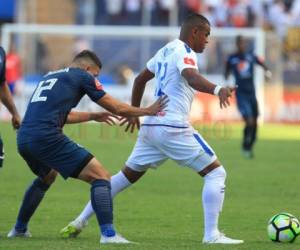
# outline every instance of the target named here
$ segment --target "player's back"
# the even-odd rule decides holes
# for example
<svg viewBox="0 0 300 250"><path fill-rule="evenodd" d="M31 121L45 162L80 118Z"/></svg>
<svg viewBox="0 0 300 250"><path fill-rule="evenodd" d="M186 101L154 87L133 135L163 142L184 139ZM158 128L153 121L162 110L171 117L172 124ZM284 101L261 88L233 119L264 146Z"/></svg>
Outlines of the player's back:
<svg viewBox="0 0 300 250"><path fill-rule="evenodd" d="M84 86L90 82L94 82L94 78L85 71L78 68L66 68L56 71L50 72L43 77L37 86L30 100L19 132L19 136L22 135L23 139L36 137L37 138L41 138L41 136L56 136L62 132L62 128L71 109L76 106L86 92Z"/></svg>
<svg viewBox="0 0 300 250"><path fill-rule="evenodd" d="M151 58L147 64L147 68L155 74L156 85L155 96L167 95L169 99L168 107L164 116L154 117L146 117L145 123L179 124L184 124L188 123L189 114L195 91L191 88L181 75L182 70L186 68L193 68L198 69L197 64L197 58L195 52L182 41L176 38L175 40L167 44L157 52L153 58Z"/></svg>

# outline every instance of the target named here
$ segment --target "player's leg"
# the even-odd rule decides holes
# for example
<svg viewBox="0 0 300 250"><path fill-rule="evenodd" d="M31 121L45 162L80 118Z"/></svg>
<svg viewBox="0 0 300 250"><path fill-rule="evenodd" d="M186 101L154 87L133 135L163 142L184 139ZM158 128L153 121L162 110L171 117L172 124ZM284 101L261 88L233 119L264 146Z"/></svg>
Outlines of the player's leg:
<svg viewBox="0 0 300 250"><path fill-rule="evenodd" d="M123 169L116 174L111 177L111 194L113 198L120 192L129 187L143 176L148 168L160 165L165 159L164 155L152 146L147 143L143 140L141 140L139 135L139 137L136 144L127 162ZM65 238L76 237L88 223L88 219L95 213L92 206L91 201L89 201L79 216L60 231L61 236ZM140 131L141 137L145 132L143 127Z"/></svg>
<svg viewBox="0 0 300 250"><path fill-rule="evenodd" d="M251 152L257 137L257 122L259 113L257 100L256 100L255 96L254 98L253 96L251 104L252 103L251 107L252 111L252 117L251 128L252 126L251 133L251 139L250 146ZM252 152L252 156L253 158L253 154Z"/></svg>
<svg viewBox="0 0 300 250"><path fill-rule="evenodd" d="M247 112L244 112L243 117L244 120L246 125L245 128L244 133L243 152L244 156L248 158L252 158L254 157L253 152L253 146L256 140L257 131L257 127L258 109L257 101L254 95L250 98L248 98L247 103Z"/></svg>
<svg viewBox="0 0 300 250"><path fill-rule="evenodd" d="M82 170L79 174L77 178L91 184L91 203L94 211L95 211L101 233L101 243L130 243L129 241L117 234L114 228L113 223L113 205L112 201L111 192L110 176L106 169L101 165L102 164L93 157L86 166Z"/></svg>
<svg viewBox="0 0 300 250"><path fill-rule="evenodd" d="M40 147L38 142L34 148L31 144L18 144L18 150L20 154L26 162L29 167L34 174L38 176L29 186L24 195L23 199L14 228L8 233L8 237L30 237L31 235L28 229L28 224L32 216L36 210L43 198L46 192L55 180L57 173L49 167L37 159L32 152L36 152L36 150L32 150Z"/></svg>
<svg viewBox="0 0 300 250"><path fill-rule="evenodd" d="M133 170L126 166L124 166L124 168L116 174L112 176L110 181L111 183L111 193L112 199L120 192L132 185L135 182L143 175L144 175L145 171L141 172L138 172ZM83 222L87 222L87 221L94 213L91 203L91 201L89 201L82 212L81 213L81 214L75 219L81 223Z"/></svg>
<svg viewBox="0 0 300 250"><path fill-rule="evenodd" d="M214 243L225 244L238 244L243 243L243 241L234 239L227 237L219 231L218 227L219 215L222 210L224 200L225 190L225 186L226 172L224 168L218 160L216 160L198 173L204 178L204 184L202 194L202 199L204 214L204 218L205 232L203 240L203 243L214 244Z"/></svg>
<svg viewBox="0 0 300 250"><path fill-rule="evenodd" d="M135 182L143 175L144 175L145 171L139 172L133 170L126 166L116 174L112 176L110 181L111 183L111 193L112 199L120 192L129 187ZM76 219L72 221L65 227L60 231L61 237L66 238L77 237L78 234L88 225L88 221L93 214L94 216L94 209L90 200Z"/></svg>
<svg viewBox="0 0 300 250"><path fill-rule="evenodd" d="M218 160L216 155L212 149L202 137L201 135L191 128L179 130L175 128L165 128L165 135L160 146L167 156L174 160L181 165L190 167L202 176L204 177L204 184L202 193L202 197L204 214L204 235L203 242L208 243L216 243L233 244L242 243L242 241L230 239L221 234L218 228L218 224L219 214L222 208L224 197L226 171Z"/></svg>
<svg viewBox="0 0 300 250"><path fill-rule="evenodd" d="M38 177L30 184L25 193L19 210L15 226L7 235L9 238L16 237L31 237L31 234L28 229L28 224L32 216L45 196L46 191L47 191L55 180L57 175L57 171L49 169L49 172L43 177ZM37 168L34 169L37 170Z"/></svg>
<svg viewBox="0 0 300 250"><path fill-rule="evenodd" d="M252 158L252 153L251 149L253 137L253 135L255 131L255 120L253 114L253 105L252 100L253 99L248 96L244 95L241 95L237 96L237 101L238 109L243 118L244 124L243 134L242 147L242 151L243 155L247 158Z"/></svg>

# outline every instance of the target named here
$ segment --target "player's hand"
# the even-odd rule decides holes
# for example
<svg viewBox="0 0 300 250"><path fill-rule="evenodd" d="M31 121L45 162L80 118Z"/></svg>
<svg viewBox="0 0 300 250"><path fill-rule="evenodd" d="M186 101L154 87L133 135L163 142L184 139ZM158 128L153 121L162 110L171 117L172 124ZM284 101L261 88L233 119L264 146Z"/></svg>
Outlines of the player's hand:
<svg viewBox="0 0 300 250"><path fill-rule="evenodd" d="M14 129L19 129L19 128L21 124L21 119L19 115L20 114L16 114L12 116L11 122Z"/></svg>
<svg viewBox="0 0 300 250"><path fill-rule="evenodd" d="M162 95L164 96L159 97L157 101L147 108L146 108L149 112L148 116L149 115L153 116L156 115L161 112L167 107L167 103L169 102L168 96L166 95Z"/></svg>
<svg viewBox="0 0 300 250"><path fill-rule="evenodd" d="M125 117L121 119L120 127L121 126L122 126L126 124L127 124L126 129L125 127L125 132L129 131L129 129L131 133L133 133L136 127L139 131L140 127L140 122L138 117Z"/></svg>
<svg viewBox="0 0 300 250"><path fill-rule="evenodd" d="M91 120L93 120L97 122L104 122L111 126L116 124L114 119L120 120L120 117L109 112L95 112L97 113L92 113L91 116Z"/></svg>
<svg viewBox="0 0 300 250"><path fill-rule="evenodd" d="M266 70L264 74L265 76L268 80L272 78L272 72L270 70Z"/></svg>
<svg viewBox="0 0 300 250"><path fill-rule="evenodd" d="M232 92L236 90L236 87L222 87L220 90L218 95L219 95L220 108L227 108L225 107L230 106L229 98L231 97L232 93Z"/></svg>

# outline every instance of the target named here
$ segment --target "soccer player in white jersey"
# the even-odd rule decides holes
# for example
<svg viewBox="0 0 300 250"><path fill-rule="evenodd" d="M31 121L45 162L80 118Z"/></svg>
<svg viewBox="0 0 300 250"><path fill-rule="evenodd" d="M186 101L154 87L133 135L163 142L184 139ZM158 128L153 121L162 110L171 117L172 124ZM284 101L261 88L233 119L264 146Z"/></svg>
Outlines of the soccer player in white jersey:
<svg viewBox="0 0 300 250"><path fill-rule="evenodd" d="M223 205L226 173L224 168L211 148L198 132L189 124L189 114L195 91L218 95L221 108L229 106L229 99L234 89L213 84L201 76L198 70L196 53L201 53L205 49L210 33L210 23L203 15L192 14L187 17L182 26L179 38L167 44L162 48L148 61L147 66L135 79L132 94L132 105L139 107L144 91L147 82L155 77L156 83L155 96L167 95L169 99L167 111L155 117L146 117L141 127L136 144L123 169L111 178L111 191L112 197L134 183L144 175L149 168L156 168L168 159L172 159L180 165L189 167L204 178L202 197L204 212L204 232L203 243L240 244L244 241L229 238L218 230L218 218ZM91 215L94 214L90 201L79 216L60 231L63 237L73 237L79 234ZM130 118L126 129L133 131L135 127L140 127L139 120L135 118Z"/></svg>

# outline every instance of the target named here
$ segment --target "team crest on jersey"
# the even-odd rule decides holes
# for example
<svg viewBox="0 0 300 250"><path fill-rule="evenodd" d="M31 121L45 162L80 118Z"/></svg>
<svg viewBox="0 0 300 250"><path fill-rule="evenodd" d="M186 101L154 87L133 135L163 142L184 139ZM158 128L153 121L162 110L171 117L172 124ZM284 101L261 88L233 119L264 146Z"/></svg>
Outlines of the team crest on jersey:
<svg viewBox="0 0 300 250"><path fill-rule="evenodd" d="M249 62L245 61L240 61L237 66L238 70L240 74L244 74L248 72L250 68L250 66Z"/></svg>
<svg viewBox="0 0 300 250"><path fill-rule="evenodd" d="M103 86L102 85L97 78L96 80L95 78L95 85L97 90L103 90Z"/></svg>
<svg viewBox="0 0 300 250"><path fill-rule="evenodd" d="M184 57L184 63L187 64L194 66L196 65L195 61L191 58L187 57Z"/></svg>

